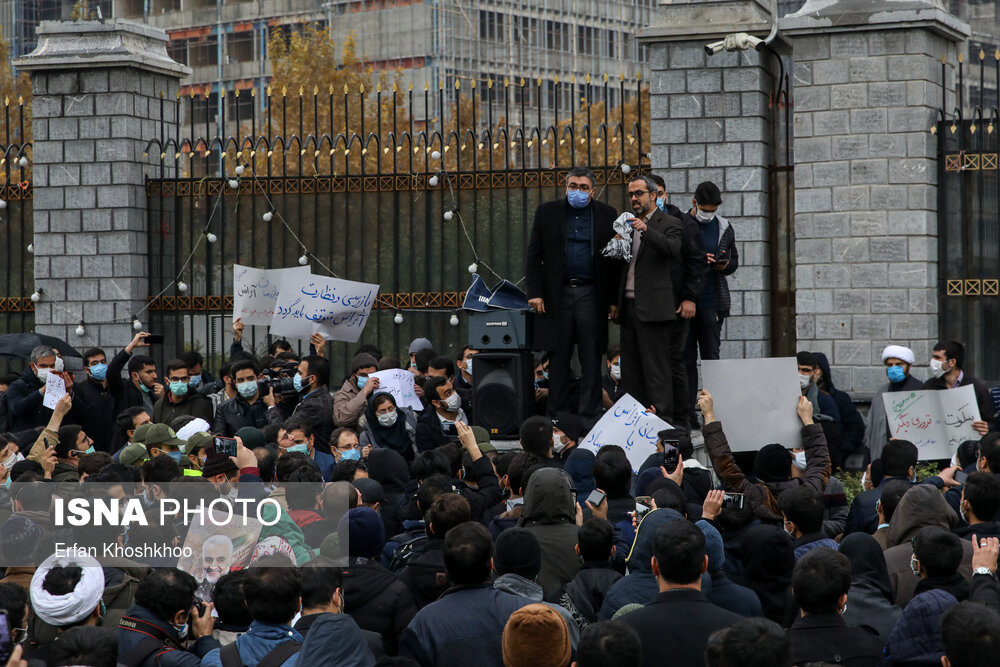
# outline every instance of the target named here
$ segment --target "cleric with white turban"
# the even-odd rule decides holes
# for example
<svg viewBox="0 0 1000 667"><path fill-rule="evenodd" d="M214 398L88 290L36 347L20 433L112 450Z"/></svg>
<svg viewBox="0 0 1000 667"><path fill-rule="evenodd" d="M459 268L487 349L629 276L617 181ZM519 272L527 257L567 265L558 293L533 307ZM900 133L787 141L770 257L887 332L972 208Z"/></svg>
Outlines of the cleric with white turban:
<svg viewBox="0 0 1000 667"><path fill-rule="evenodd" d="M105 582L103 569L95 558L82 554L64 555L54 554L45 559L33 575L30 585L30 593L31 605L36 615L45 622L58 628L63 628L79 624L94 615L95 623L100 619ZM55 581L64 578L55 576L61 573L52 571L71 567L80 567L82 574L71 590L67 590L66 581Z"/></svg>
<svg viewBox="0 0 1000 667"><path fill-rule="evenodd" d="M889 437L889 429L884 407L884 394L890 392L899 392L923 389L923 382L910 374L911 367L915 360L915 355L911 348L899 345L888 345L882 350L881 359L889 382L876 390L869 410L865 441L872 460L879 457Z"/></svg>

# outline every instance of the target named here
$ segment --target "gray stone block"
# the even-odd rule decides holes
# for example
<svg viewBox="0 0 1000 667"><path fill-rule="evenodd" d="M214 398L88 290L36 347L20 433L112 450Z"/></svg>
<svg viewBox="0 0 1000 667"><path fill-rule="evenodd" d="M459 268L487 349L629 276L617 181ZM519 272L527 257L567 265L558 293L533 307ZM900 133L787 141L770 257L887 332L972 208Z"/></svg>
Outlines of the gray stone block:
<svg viewBox="0 0 1000 667"><path fill-rule="evenodd" d="M932 210L936 210L938 206L937 201L937 188L929 185L911 185L906 187L907 197L907 207L911 210L918 210L923 209Z"/></svg>
<svg viewBox="0 0 1000 667"><path fill-rule="evenodd" d="M93 117L91 118L82 118L78 119L79 127L79 137L85 139L98 139L110 137L110 119L106 117Z"/></svg>
<svg viewBox="0 0 1000 667"><path fill-rule="evenodd" d="M851 332L852 316L848 315L816 315L816 339L848 339L852 337Z"/></svg>
<svg viewBox="0 0 1000 667"><path fill-rule="evenodd" d="M62 162L64 158L63 145L61 142L47 141L39 141L33 145L32 155L34 162L38 165L53 164Z"/></svg>
<svg viewBox="0 0 1000 667"><path fill-rule="evenodd" d="M112 229L112 211L109 209L86 209L82 211L82 228L86 231L108 231Z"/></svg>
<svg viewBox="0 0 1000 667"><path fill-rule="evenodd" d="M651 89L654 95L683 93L687 91L686 76L684 71L654 71L651 78ZM721 74L720 76L720 88L721 86Z"/></svg>
<svg viewBox="0 0 1000 667"><path fill-rule="evenodd" d="M85 71L81 73L80 78L81 92L88 93L99 93L108 92L109 88L109 74L107 69L96 69L89 71Z"/></svg>
<svg viewBox="0 0 1000 667"><path fill-rule="evenodd" d="M106 184L111 182L111 164L105 163L96 163L82 170L82 175L81 184L86 185L93 185Z"/></svg>
<svg viewBox="0 0 1000 667"><path fill-rule="evenodd" d="M912 262L919 261L936 262L938 258L938 239L935 237L924 236L922 237L911 237L907 239L908 245L907 259Z"/></svg>
<svg viewBox="0 0 1000 667"><path fill-rule="evenodd" d="M882 30L872 31L868 34L869 50L869 55L876 56L895 54L902 54L906 52L906 30L894 30L892 31Z"/></svg>
<svg viewBox="0 0 1000 667"><path fill-rule="evenodd" d="M101 235L99 246L100 253L112 255L119 254L127 254L136 252L139 246L140 236L137 232L127 232L117 231Z"/></svg>
<svg viewBox="0 0 1000 667"><path fill-rule="evenodd" d="M929 338L932 334L934 326L931 320L932 316L925 314L911 314L907 315L890 315L890 334L892 338L898 339Z"/></svg>
<svg viewBox="0 0 1000 667"><path fill-rule="evenodd" d="M796 138L794 144L795 152L797 156L803 157L807 156L808 162L825 162L831 160L831 137L813 137L811 138ZM796 173L799 168L798 162L796 165Z"/></svg>
<svg viewBox="0 0 1000 667"><path fill-rule="evenodd" d="M870 159L866 160L855 160L850 163L851 179L851 183L855 185L864 184L885 184L888 180L888 164L887 160L881 159Z"/></svg>
<svg viewBox="0 0 1000 667"><path fill-rule="evenodd" d="M876 185L871 187L871 200L878 203L879 208L885 211L897 211L907 209L907 194L904 188L897 186L882 186Z"/></svg>
<svg viewBox="0 0 1000 667"><path fill-rule="evenodd" d="M888 217L888 234L893 235L927 235L936 234L937 224L937 216L936 212L918 210L914 211L904 210L889 210Z"/></svg>
<svg viewBox="0 0 1000 667"><path fill-rule="evenodd" d="M50 278L50 266L48 257L40 257L36 256L33 258L34 276L35 280Z"/></svg>
<svg viewBox="0 0 1000 667"><path fill-rule="evenodd" d="M933 162L923 159L902 159L900 160L893 160L889 166L889 182L896 184L936 184L936 170Z"/></svg>
<svg viewBox="0 0 1000 667"><path fill-rule="evenodd" d="M130 68L117 68L110 71L109 82L109 87L112 92L128 92L137 94L141 92L140 79L146 74Z"/></svg>
<svg viewBox="0 0 1000 667"><path fill-rule="evenodd" d="M850 55L852 58L856 58L868 55L868 31L857 30L859 31L836 33L830 36L830 51L832 55Z"/></svg>
<svg viewBox="0 0 1000 667"><path fill-rule="evenodd" d="M51 231L69 233L75 234L81 231L81 211L78 209L66 209L62 210L54 210L49 213L49 227ZM68 247L70 252L77 254L75 249L76 247L74 240Z"/></svg>
<svg viewBox="0 0 1000 667"><path fill-rule="evenodd" d="M908 300L907 290L903 289L878 289L871 291L871 312L874 314L882 314L903 313L907 312Z"/></svg>
<svg viewBox="0 0 1000 667"><path fill-rule="evenodd" d="M83 305L83 311L84 321L90 320L91 321L103 322L112 321L114 317L114 307L112 303L100 302L85 302Z"/></svg>
<svg viewBox="0 0 1000 667"><path fill-rule="evenodd" d="M897 107L906 105L906 85L902 82L891 82L887 83L873 83L869 85L868 94L868 103L874 107Z"/></svg>
<svg viewBox="0 0 1000 667"><path fill-rule="evenodd" d="M763 139L765 130L765 123L763 119L759 118L726 118L724 121L726 141L759 141Z"/></svg>
<svg viewBox="0 0 1000 667"><path fill-rule="evenodd" d="M99 290L100 281L96 279L82 279L68 282L67 289L67 298L74 301L97 301L100 299Z"/></svg>
<svg viewBox="0 0 1000 667"><path fill-rule="evenodd" d="M865 106L868 93L868 84L862 83L853 83L851 84L835 85L831 87L831 100L830 105L831 109L852 109Z"/></svg>
<svg viewBox="0 0 1000 667"><path fill-rule="evenodd" d="M45 187L33 192L33 207L35 211L46 210L61 210L64 206L64 193L63 188L51 187Z"/></svg>
<svg viewBox="0 0 1000 667"><path fill-rule="evenodd" d="M847 211L866 210L870 208L870 203L869 190L867 186L845 186L833 188L833 211Z"/></svg>
<svg viewBox="0 0 1000 667"><path fill-rule="evenodd" d="M843 135L849 133L849 112L845 110L840 110L836 111L814 112L814 134L817 136L834 135Z"/></svg>
<svg viewBox="0 0 1000 667"><path fill-rule="evenodd" d="M765 190L766 175L767 173L765 169L758 167L727 167L725 171L725 192L760 192Z"/></svg>
<svg viewBox="0 0 1000 667"><path fill-rule="evenodd" d="M114 261L122 261L122 259L109 256L92 256L82 258L82 267L83 275L87 277L101 277L106 279L113 274Z"/></svg>
<svg viewBox="0 0 1000 667"><path fill-rule="evenodd" d="M830 313L833 308L833 290L827 289L795 289L795 313L807 314Z"/></svg>
<svg viewBox="0 0 1000 667"><path fill-rule="evenodd" d="M914 107L929 107L935 109L940 107L942 103L941 89L939 85L928 81L908 81L906 84L906 105Z"/></svg>
<svg viewBox="0 0 1000 667"><path fill-rule="evenodd" d="M840 160L863 159L869 157L868 140L866 135L859 135L857 136L845 136L833 137L831 141L833 160Z"/></svg>
<svg viewBox="0 0 1000 667"><path fill-rule="evenodd" d="M885 109L856 109L851 111L850 115L851 131L857 134L870 133L885 133L887 129L887 114Z"/></svg>
<svg viewBox="0 0 1000 667"><path fill-rule="evenodd" d="M693 143L716 143L725 141L725 127L722 119L707 119L703 120L687 120L687 140ZM685 122L683 121L670 121L673 122Z"/></svg>
<svg viewBox="0 0 1000 667"><path fill-rule="evenodd" d="M936 58L916 57L912 55L892 56L888 58L888 80L913 81L928 81L937 85L941 86L940 61Z"/></svg>
<svg viewBox="0 0 1000 667"><path fill-rule="evenodd" d="M798 265L794 267L795 273L794 283L796 290L811 289L816 287L814 276L815 267L812 265Z"/></svg>
<svg viewBox="0 0 1000 667"><path fill-rule="evenodd" d="M814 214L811 229L811 235L815 237L830 238L849 236L850 230L849 217L841 213L830 213L826 214ZM798 225L796 229L798 234Z"/></svg>
<svg viewBox="0 0 1000 667"><path fill-rule="evenodd" d="M889 339L890 323L888 318L883 315L853 315L853 334L854 338L860 340L885 339Z"/></svg>
<svg viewBox="0 0 1000 667"><path fill-rule="evenodd" d="M937 273L935 264L920 262L907 262L888 265L888 286L904 288L921 288L930 287L935 285Z"/></svg>
<svg viewBox="0 0 1000 667"><path fill-rule="evenodd" d="M813 70L815 62L796 62L793 66L793 85L797 87L801 87L813 85Z"/></svg>
<svg viewBox="0 0 1000 667"><path fill-rule="evenodd" d="M743 164L743 144L739 143L724 143L720 144L710 145L706 147L706 166L713 167L738 166Z"/></svg>
<svg viewBox="0 0 1000 667"><path fill-rule="evenodd" d="M765 337L767 330L767 318L760 316L744 316L727 319L727 338L730 340L759 340Z"/></svg>
<svg viewBox="0 0 1000 667"><path fill-rule="evenodd" d="M722 70L718 69L705 69L703 70L692 70L685 72L683 71L671 72L679 77L678 83L682 86L686 83L686 91L693 93L714 93L722 90ZM673 92L684 92L684 87L679 90Z"/></svg>
<svg viewBox="0 0 1000 667"><path fill-rule="evenodd" d="M907 143L905 134L874 134L869 137L869 143L871 154L887 158L900 157L906 157Z"/></svg>
<svg viewBox="0 0 1000 667"><path fill-rule="evenodd" d="M739 241L740 254L739 261L741 267L748 266L757 266L766 264L765 257L768 247L766 243L759 241L744 240Z"/></svg>
<svg viewBox="0 0 1000 667"><path fill-rule="evenodd" d="M831 240L827 239L796 239L795 244L795 260L797 264L810 264L827 263L832 261L832 249Z"/></svg>
<svg viewBox="0 0 1000 667"><path fill-rule="evenodd" d="M799 138L811 137L814 133L813 113L802 113L796 112L793 116L794 135L797 141Z"/></svg>
<svg viewBox="0 0 1000 667"><path fill-rule="evenodd" d="M132 188L126 185L108 185L97 187L97 205L102 208L110 208L129 207L136 206L136 200L132 191Z"/></svg>
<svg viewBox="0 0 1000 667"><path fill-rule="evenodd" d="M830 36L827 34L818 34L801 37L796 37L795 42L796 59L809 61L816 60L824 61L830 58L831 54Z"/></svg>
<svg viewBox="0 0 1000 667"><path fill-rule="evenodd" d="M51 95L77 95L80 91L80 87L79 72L75 70L60 72L50 72L47 77L47 93Z"/></svg>
<svg viewBox="0 0 1000 667"><path fill-rule="evenodd" d="M56 118L62 116L62 98L57 96L41 95L43 96L37 96L32 99L32 112L33 118L44 119Z"/></svg>
<svg viewBox="0 0 1000 667"><path fill-rule="evenodd" d="M838 341L834 342L834 362L839 365L869 365L872 363L871 354L871 346L865 341L855 341Z"/></svg>
<svg viewBox="0 0 1000 667"><path fill-rule="evenodd" d="M932 160L937 159L937 152L936 139L927 132L916 132L907 135L907 157L914 158L926 158Z"/></svg>
<svg viewBox="0 0 1000 667"><path fill-rule="evenodd" d="M852 283L851 278L851 267L843 265L829 264L822 264L811 267L814 275L814 285L826 288L846 288L851 287Z"/></svg>
<svg viewBox="0 0 1000 667"><path fill-rule="evenodd" d="M704 68L706 64L706 55L704 49L704 45L699 42L684 42L669 45L669 63L671 69L683 69Z"/></svg>
<svg viewBox="0 0 1000 667"><path fill-rule="evenodd" d="M86 163L90 163L94 162L95 156L95 148L94 141L90 140L74 140L63 142L66 162Z"/></svg>
<svg viewBox="0 0 1000 667"><path fill-rule="evenodd" d="M661 144L683 143L687 141L686 126L686 122L682 120L677 121L669 120L664 120L652 124L650 130L651 136L651 140L654 145Z"/></svg>
<svg viewBox="0 0 1000 667"><path fill-rule="evenodd" d="M82 94L81 95L67 96L63 98L63 115L69 117L93 116L95 112L94 95Z"/></svg>
<svg viewBox="0 0 1000 667"><path fill-rule="evenodd" d="M832 59L830 60L817 60L812 63L813 85L819 86L820 85L843 84L848 82L849 78L849 61L845 59Z"/></svg>
<svg viewBox="0 0 1000 667"><path fill-rule="evenodd" d="M815 316L811 315L804 316L796 315L796 337L800 340L810 340L815 338Z"/></svg>
<svg viewBox="0 0 1000 667"><path fill-rule="evenodd" d="M830 189L826 188L816 188L808 190L795 190L795 211L808 212L827 212L832 210L832 193Z"/></svg>
<svg viewBox="0 0 1000 667"><path fill-rule="evenodd" d="M762 70L756 67L731 67L729 68L723 68L723 91L728 92L757 91L765 90L770 84L770 76L766 81Z"/></svg>
<svg viewBox="0 0 1000 667"><path fill-rule="evenodd" d="M907 290L908 294L908 312L913 314L918 313L938 313L938 295L935 289L922 288ZM902 310L896 312L907 312Z"/></svg>
<svg viewBox="0 0 1000 667"><path fill-rule="evenodd" d="M694 167L706 167L706 149L705 145L699 144L678 144L670 147L669 156L669 167L672 169Z"/></svg>
<svg viewBox="0 0 1000 667"><path fill-rule="evenodd" d="M922 107L914 108L889 109L889 127L893 128L893 132L915 132L929 135L929 131L932 125L937 119L937 114L934 110ZM931 135L931 139L937 140Z"/></svg>
<svg viewBox="0 0 1000 667"><path fill-rule="evenodd" d="M812 166L813 165L806 164L802 165L796 165L794 172L794 184L795 188L810 188L814 186Z"/></svg>
<svg viewBox="0 0 1000 667"><path fill-rule="evenodd" d="M78 256L53 256L49 258L50 264L50 275L54 278L78 278L82 277L81 270L81 258Z"/></svg>
<svg viewBox="0 0 1000 667"><path fill-rule="evenodd" d="M82 186L78 187L66 187L66 198L67 204L79 209L94 208L97 204L97 200L94 186Z"/></svg>
<svg viewBox="0 0 1000 667"><path fill-rule="evenodd" d="M851 371L853 391L852 394L860 396L865 392L872 393L878 388L886 384L887 380L883 369L870 367L866 368L853 367Z"/></svg>
<svg viewBox="0 0 1000 667"><path fill-rule="evenodd" d="M650 67L652 71L664 70L668 69L668 45L664 42L654 42L649 45L648 50L648 55Z"/></svg>
<svg viewBox="0 0 1000 667"><path fill-rule="evenodd" d="M869 238L841 238L832 240L832 261L837 262L857 263L869 261Z"/></svg>
<svg viewBox="0 0 1000 667"><path fill-rule="evenodd" d="M73 140L79 138L79 120L76 118L53 118L48 121L49 140Z"/></svg>
<svg viewBox="0 0 1000 667"><path fill-rule="evenodd" d="M831 91L829 86L808 86L796 91L795 104L796 113L800 112L815 111L825 111L830 109L831 105Z"/></svg>
<svg viewBox="0 0 1000 667"><path fill-rule="evenodd" d="M906 32L906 53L911 54L925 54L933 57L938 58L943 51L942 46L943 40L929 30L923 29L911 29Z"/></svg>
<svg viewBox="0 0 1000 667"><path fill-rule="evenodd" d="M851 265L851 286L857 288L883 288L889 286L888 275L888 267L884 264L866 264L855 264Z"/></svg>
<svg viewBox="0 0 1000 667"><path fill-rule="evenodd" d="M902 238L896 237L890 237L886 238L872 238L870 241L871 261L876 262L905 262L907 259L907 245Z"/></svg>
<svg viewBox="0 0 1000 667"><path fill-rule="evenodd" d="M660 95L654 95L650 102L650 116L653 121L669 118L669 109L671 97Z"/></svg>
<svg viewBox="0 0 1000 667"><path fill-rule="evenodd" d="M716 117L720 117L724 118L742 115L744 116L755 115L742 107L742 99L740 93L723 93L719 94L706 94L703 98L703 116L709 118Z"/></svg>
<svg viewBox="0 0 1000 667"><path fill-rule="evenodd" d="M74 186L80 184L80 173L81 169L80 165L74 164L54 164L49 168L42 168L43 172L47 172L47 183L39 183L37 178L38 170L36 167L35 173L36 177L33 184L35 187L48 185L53 186Z"/></svg>
<svg viewBox="0 0 1000 667"><path fill-rule="evenodd" d="M769 304L770 300L768 292L751 291L743 292L744 313L748 315L767 315L770 311Z"/></svg>
<svg viewBox="0 0 1000 667"><path fill-rule="evenodd" d="M851 58L849 66L849 71L850 81L855 82L872 82L885 81L887 77L887 62L885 58L873 57L868 58Z"/></svg>
<svg viewBox="0 0 1000 667"><path fill-rule="evenodd" d="M833 186L846 185L850 183L849 164L846 162L830 162L826 163L818 163L813 165L813 180L816 187L829 187Z"/></svg>
<svg viewBox="0 0 1000 667"><path fill-rule="evenodd" d="M36 233L33 240L35 255L58 255L66 252L65 234L60 233Z"/></svg>

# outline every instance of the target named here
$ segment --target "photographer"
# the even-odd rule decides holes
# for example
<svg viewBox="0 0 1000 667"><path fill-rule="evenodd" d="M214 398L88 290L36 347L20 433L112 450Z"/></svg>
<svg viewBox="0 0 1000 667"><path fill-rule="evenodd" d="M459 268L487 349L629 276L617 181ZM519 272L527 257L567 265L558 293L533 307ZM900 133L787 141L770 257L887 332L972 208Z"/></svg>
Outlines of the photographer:
<svg viewBox="0 0 1000 667"><path fill-rule="evenodd" d="M233 437L239 429L247 426L262 428L268 424L267 408L262 397L259 382L259 370L257 364L249 359L233 363L231 371L237 393L236 397L220 404L216 411L212 432L217 435Z"/></svg>
<svg viewBox="0 0 1000 667"><path fill-rule="evenodd" d="M268 407L267 414L269 423L279 424L285 421L290 415L312 425L315 434L316 448L325 453L329 453L330 436L333 430L333 403L328 386L330 370L329 360L318 356L308 356L299 363L297 372L293 378L293 384L301 399L289 415L283 414L280 408L275 405L276 399L273 386L263 400Z"/></svg>

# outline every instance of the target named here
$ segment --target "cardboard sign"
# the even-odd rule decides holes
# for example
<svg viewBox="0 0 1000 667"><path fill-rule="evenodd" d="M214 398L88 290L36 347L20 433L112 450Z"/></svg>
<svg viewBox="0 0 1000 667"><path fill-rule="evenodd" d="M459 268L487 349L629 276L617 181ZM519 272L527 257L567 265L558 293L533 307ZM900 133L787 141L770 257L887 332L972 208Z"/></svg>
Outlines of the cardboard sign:
<svg viewBox="0 0 1000 667"><path fill-rule="evenodd" d="M982 437L972 427L972 423L981 419L974 387L968 385L946 390L922 390L885 393L884 406L889 425L891 437L912 442L918 449L920 460L950 458L961 443L967 440L978 440Z"/></svg>
<svg viewBox="0 0 1000 667"><path fill-rule="evenodd" d="M279 286L284 275L296 276L301 280L307 280L311 274L309 266L275 269L260 269L234 264L233 319L241 318L243 323L249 326L270 326L279 294Z"/></svg>
<svg viewBox="0 0 1000 667"><path fill-rule="evenodd" d="M391 394L399 407L407 407L419 412L425 409L420 399L416 394L414 388L415 377L409 370L391 369L369 374L369 382L373 378L379 378L379 387L375 392L387 392Z"/></svg>
<svg viewBox="0 0 1000 667"><path fill-rule="evenodd" d="M312 275L303 278L295 274L282 274L277 301L270 327L271 334L292 338L308 340L313 333L320 332L328 340L355 342L360 338L379 291L379 285L363 283Z"/></svg>
<svg viewBox="0 0 1000 667"><path fill-rule="evenodd" d="M657 433L672 426L647 410L629 394L625 394L602 417L578 446L596 452L604 445L618 445L624 449L635 473L648 457L656 451Z"/></svg>

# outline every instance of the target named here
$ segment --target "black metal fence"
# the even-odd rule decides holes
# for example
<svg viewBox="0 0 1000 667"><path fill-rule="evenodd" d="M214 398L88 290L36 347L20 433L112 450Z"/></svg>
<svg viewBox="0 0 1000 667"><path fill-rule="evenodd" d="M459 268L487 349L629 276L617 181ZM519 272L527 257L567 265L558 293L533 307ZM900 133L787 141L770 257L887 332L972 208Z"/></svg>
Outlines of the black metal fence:
<svg viewBox="0 0 1000 667"><path fill-rule="evenodd" d="M597 173L599 198L620 209L625 207L625 184L631 175L648 169L648 129L642 125L639 101L649 99L640 81L605 81L599 97L591 93L578 110L557 111L551 125L540 125L541 116L525 107L525 88L542 82L505 84L508 103L503 118L494 118L491 104L481 114L476 90L401 91L288 93L268 90L261 114L240 119L238 93L161 102L191 105L180 116L189 119L178 137L161 136L150 141L146 154L159 168L159 177L148 181L150 284L149 329L167 334L166 351L188 344L208 355L212 366L227 352L232 310L233 263L266 268L297 266L303 256L315 273L380 284L380 296L361 341L378 345L385 354L404 354L411 338L427 335L440 353L454 355L468 335L460 305L474 268L491 285L505 278L520 284L524 275L524 252L535 207L543 201L562 197L566 170L573 165L590 165ZM335 343L332 360L342 368L358 346ZM263 351L268 333L260 327L249 334L256 351ZM450 106L449 119L415 120ZM236 104L236 123L227 123L226 104ZM612 111L611 99L629 101ZM217 133L210 133L212 117L218 119Z"/></svg>
<svg viewBox="0 0 1000 667"><path fill-rule="evenodd" d="M988 98L987 81L1000 81L1000 53L990 54L981 53L978 64L958 63L955 91L944 90L944 107L932 131L937 135L939 156L938 175L938 244L939 322L941 338L964 341L971 359L967 359L966 366L975 369L978 375L991 382L1000 381L1000 349L996 344L995 328L1000 320L1000 177L997 170L1000 157L1000 111ZM971 87L966 82L966 69L971 70ZM946 64L942 61L942 81L946 80Z"/></svg>
<svg viewBox="0 0 1000 667"><path fill-rule="evenodd" d="M3 133L0 158L0 242L3 246L0 256L5 268L0 277L0 333L15 333L33 330L34 325L34 304L29 297L34 291L34 270L32 254L29 248L33 240L33 218L30 155L31 143L24 141L27 109L23 100L4 98L0 129Z"/></svg>

